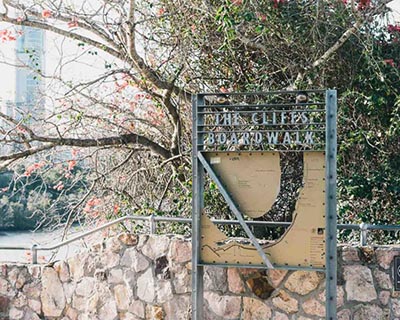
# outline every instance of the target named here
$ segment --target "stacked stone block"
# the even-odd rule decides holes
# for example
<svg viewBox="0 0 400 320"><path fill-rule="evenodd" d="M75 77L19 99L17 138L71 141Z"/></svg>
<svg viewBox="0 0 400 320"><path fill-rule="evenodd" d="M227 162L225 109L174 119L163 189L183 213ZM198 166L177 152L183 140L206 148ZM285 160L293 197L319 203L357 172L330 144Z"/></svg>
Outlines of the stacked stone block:
<svg viewBox="0 0 400 320"><path fill-rule="evenodd" d="M156 236L121 234L67 260L39 266L6 264L0 265L0 319L33 320L42 319L83 320L95 319L102 320L190 320L191 308L191 242L179 236ZM323 273L317 272L228 268L207 267L205 271L205 320L295 320L309 320L324 319L325 281ZM382 247L378 248L342 246L339 250L338 283L338 319L344 320L379 319L400 320L400 294L393 291L393 281L391 273L391 264L395 255L400 255L400 247Z"/></svg>

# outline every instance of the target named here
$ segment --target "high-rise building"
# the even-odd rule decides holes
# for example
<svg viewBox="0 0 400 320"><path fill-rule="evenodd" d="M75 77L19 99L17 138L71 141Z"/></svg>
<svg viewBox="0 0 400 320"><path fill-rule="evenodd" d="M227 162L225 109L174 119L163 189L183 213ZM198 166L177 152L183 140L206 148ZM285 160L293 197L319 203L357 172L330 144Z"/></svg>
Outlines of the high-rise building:
<svg viewBox="0 0 400 320"><path fill-rule="evenodd" d="M43 30L27 27L21 27L19 30L21 35L16 39L14 62L17 67L15 69L15 75L3 75L9 77L10 81L15 81L15 87L0 98L0 111L16 120L31 124L45 112L45 101L42 94L45 86L44 80L42 76L45 65L45 57L44 53L45 47L45 33ZM4 140L4 135L8 135L14 130L18 130L14 125L4 120L0 120L0 138ZM1 147L0 154L13 152L19 149L17 145L10 142Z"/></svg>
<svg viewBox="0 0 400 320"><path fill-rule="evenodd" d="M44 111L44 99L41 93L43 92L44 86L44 81L41 75L43 72L45 65L44 47L45 45L45 33L43 30L27 27L21 27L21 35L16 42L16 62L19 67L16 68L16 73L15 98L16 116L18 117L22 116L27 117L34 117L40 114Z"/></svg>

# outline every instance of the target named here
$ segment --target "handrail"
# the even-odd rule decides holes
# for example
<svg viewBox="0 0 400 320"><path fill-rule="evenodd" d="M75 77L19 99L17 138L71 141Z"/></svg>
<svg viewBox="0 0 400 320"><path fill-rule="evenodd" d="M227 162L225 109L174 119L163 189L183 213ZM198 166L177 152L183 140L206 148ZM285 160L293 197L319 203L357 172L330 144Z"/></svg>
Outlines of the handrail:
<svg viewBox="0 0 400 320"><path fill-rule="evenodd" d="M109 222L72 238L51 246L40 246L35 244L31 246L0 246L0 250L31 250L32 254L32 263L37 264L37 253L39 250L46 251L54 250L86 237L90 235L114 225L128 220L145 221L149 222L150 231L151 235L156 233L156 222L163 222L192 223L192 218L174 217L167 217L152 215L148 216L128 215ZM364 247L367 243L367 235L369 230L400 231L400 225L375 225L363 223L359 224L338 224L338 229L343 230L361 230L360 241L360 245ZM244 221L250 226L290 227L291 222L258 221L257 221ZM210 219L214 224L223 225L240 225L239 221L235 220Z"/></svg>

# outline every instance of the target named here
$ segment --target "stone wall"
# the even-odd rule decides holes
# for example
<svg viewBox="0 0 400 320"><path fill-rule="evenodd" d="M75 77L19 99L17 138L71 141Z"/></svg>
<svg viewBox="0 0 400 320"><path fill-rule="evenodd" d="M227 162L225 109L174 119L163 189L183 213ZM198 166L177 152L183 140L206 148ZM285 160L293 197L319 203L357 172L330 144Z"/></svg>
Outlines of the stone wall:
<svg viewBox="0 0 400 320"><path fill-rule="evenodd" d="M191 295L191 245L189 241L176 236L154 236L122 234L69 259L45 266L16 265L6 264L0 265L0 319L46 319L81 320L88 319L111 320L117 319L128 320L149 319L182 320L190 319ZM238 269L206 268L205 273L205 319L217 320L228 319L255 320L291 320L324 319L324 274L315 272L259 271L255 269ZM344 246L339 249L338 320L400 319L400 294L394 292L390 271L393 256L400 254L400 248L359 248Z"/></svg>

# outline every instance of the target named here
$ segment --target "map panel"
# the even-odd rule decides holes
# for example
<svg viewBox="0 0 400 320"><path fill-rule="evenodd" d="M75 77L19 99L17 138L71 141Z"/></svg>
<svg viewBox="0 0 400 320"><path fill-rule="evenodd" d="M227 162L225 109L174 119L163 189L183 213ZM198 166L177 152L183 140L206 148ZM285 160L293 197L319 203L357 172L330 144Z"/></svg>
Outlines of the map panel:
<svg viewBox="0 0 400 320"><path fill-rule="evenodd" d="M269 260L275 265L286 266L325 268L325 156L323 152L304 152L303 154L304 160L303 185L297 201L292 223L281 238L276 241L265 243L260 243ZM263 214L271 208L279 192L280 179L279 152L256 152L248 153L226 152L211 152L205 154L207 159L224 183L241 210L251 217L257 217L262 212ZM206 263L233 264L246 264L263 265L262 260L254 246L246 239L229 238L214 225L203 211L201 218L201 262ZM252 209L252 204L257 204Z"/></svg>

